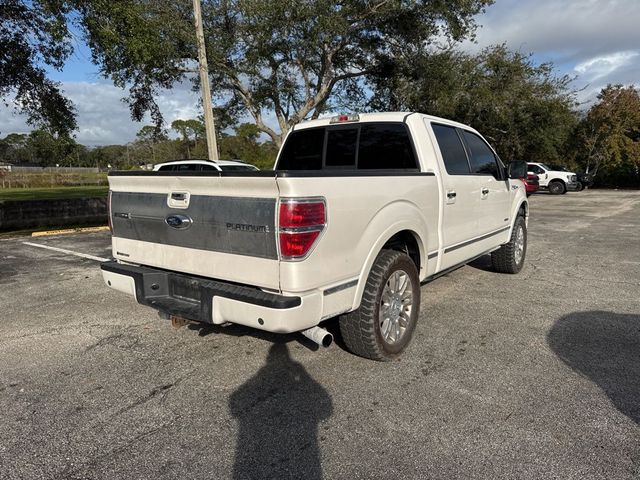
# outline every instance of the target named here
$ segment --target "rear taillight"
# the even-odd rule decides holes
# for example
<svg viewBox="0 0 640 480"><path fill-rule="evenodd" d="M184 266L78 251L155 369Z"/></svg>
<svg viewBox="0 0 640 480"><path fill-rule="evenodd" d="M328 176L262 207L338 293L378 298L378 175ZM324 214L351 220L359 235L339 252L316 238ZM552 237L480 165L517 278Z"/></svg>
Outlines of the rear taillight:
<svg viewBox="0 0 640 480"><path fill-rule="evenodd" d="M110 232L113 233L112 217L111 204L112 196L112 192L110 189L108 192L108 224Z"/></svg>
<svg viewBox="0 0 640 480"><path fill-rule="evenodd" d="M279 235L280 257L285 260L293 260L305 258L312 249L326 225L326 205L323 198L310 198L308 199L281 199L279 211Z"/></svg>

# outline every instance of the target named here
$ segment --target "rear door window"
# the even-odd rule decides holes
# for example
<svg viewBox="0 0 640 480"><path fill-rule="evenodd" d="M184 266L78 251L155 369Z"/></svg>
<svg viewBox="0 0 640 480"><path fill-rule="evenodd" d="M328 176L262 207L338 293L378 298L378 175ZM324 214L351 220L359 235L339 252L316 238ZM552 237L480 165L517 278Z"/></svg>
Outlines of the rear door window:
<svg viewBox="0 0 640 480"><path fill-rule="evenodd" d="M438 124L431 124L445 165L446 172L450 175L468 175L471 173L467 155L462 142L455 127Z"/></svg>

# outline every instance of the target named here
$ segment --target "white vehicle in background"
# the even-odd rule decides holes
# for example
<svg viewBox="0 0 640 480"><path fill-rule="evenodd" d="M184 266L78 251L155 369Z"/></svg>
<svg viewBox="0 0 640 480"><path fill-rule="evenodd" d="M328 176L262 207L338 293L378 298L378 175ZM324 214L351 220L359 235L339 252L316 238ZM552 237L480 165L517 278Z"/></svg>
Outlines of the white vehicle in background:
<svg viewBox="0 0 640 480"><path fill-rule="evenodd" d="M181 160L173 161L157 164L153 167L153 171L170 171L174 172L197 171L221 171L230 172L257 171L259 169L253 165L237 160L223 160L215 161L198 159L192 160Z"/></svg>
<svg viewBox="0 0 640 480"><path fill-rule="evenodd" d="M547 190L552 194L563 194L569 191L578 191L578 180L577 175L573 172L555 170L543 163L528 163L528 173L536 174L539 178L539 190Z"/></svg>

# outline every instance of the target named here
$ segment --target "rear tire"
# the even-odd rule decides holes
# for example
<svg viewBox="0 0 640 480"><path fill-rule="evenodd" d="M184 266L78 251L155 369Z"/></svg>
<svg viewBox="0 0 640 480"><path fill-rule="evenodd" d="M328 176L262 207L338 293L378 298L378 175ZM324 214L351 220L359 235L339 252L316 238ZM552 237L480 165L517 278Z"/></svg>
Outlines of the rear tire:
<svg viewBox="0 0 640 480"><path fill-rule="evenodd" d="M527 230L524 216L519 215L514 223L511 236L510 241L499 249L491 253L492 265L494 270L501 273L515 274L521 271L525 260L527 245Z"/></svg>
<svg viewBox="0 0 640 480"><path fill-rule="evenodd" d="M407 254L393 250L382 250L376 259L368 276L360 306L357 310L343 316L340 320L340 330L344 341L348 349L355 354L367 358L380 361L388 361L398 356L406 348L410 341L417 322L420 304L420 284L416 265Z"/></svg>
<svg viewBox="0 0 640 480"><path fill-rule="evenodd" d="M549 183L548 188L549 192L554 195L563 194L567 191L566 190L565 185L561 182L556 180Z"/></svg>

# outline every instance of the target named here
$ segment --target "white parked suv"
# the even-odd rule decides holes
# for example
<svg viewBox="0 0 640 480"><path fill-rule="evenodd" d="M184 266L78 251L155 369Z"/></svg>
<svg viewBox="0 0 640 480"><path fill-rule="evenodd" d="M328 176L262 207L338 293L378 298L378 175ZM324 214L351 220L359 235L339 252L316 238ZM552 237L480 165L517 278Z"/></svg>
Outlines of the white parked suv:
<svg viewBox="0 0 640 480"><path fill-rule="evenodd" d="M573 191L578 190L578 181L577 176L574 172L570 172L559 170L555 170L543 163L528 163L528 173L532 173L538 175L539 179L539 190L547 190L552 194L563 194L569 191Z"/></svg>
<svg viewBox="0 0 640 480"><path fill-rule="evenodd" d="M170 171L174 172L193 171L256 171L258 168L250 164L236 160L220 160L216 161L197 159L191 160L179 160L162 163L154 165L153 171Z"/></svg>
<svg viewBox="0 0 640 480"><path fill-rule="evenodd" d="M388 360L400 354L409 342L419 317L421 284L490 252L493 266L498 272L519 273L526 255L528 205L522 180L527 169L524 161L505 167L483 137L470 127L444 119L416 113L370 113L307 121L294 127L285 140L272 171L149 172L139 171L109 172L113 260L101 265L105 284L129 295L177 323L186 320L216 324L236 323L276 333L301 332L321 345L331 344L331 335L318 324L337 315L344 342L352 352L371 359Z"/></svg>

